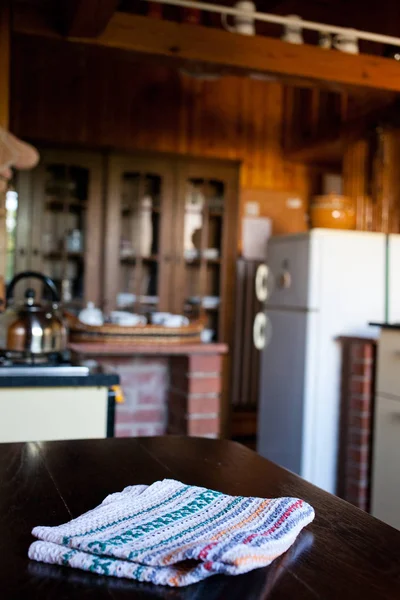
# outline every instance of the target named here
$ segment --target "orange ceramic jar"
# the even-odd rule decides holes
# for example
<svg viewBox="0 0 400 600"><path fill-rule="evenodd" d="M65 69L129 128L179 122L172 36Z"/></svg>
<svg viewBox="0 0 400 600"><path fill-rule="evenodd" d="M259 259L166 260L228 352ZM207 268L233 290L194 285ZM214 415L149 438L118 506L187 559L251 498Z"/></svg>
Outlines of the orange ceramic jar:
<svg viewBox="0 0 400 600"><path fill-rule="evenodd" d="M335 194L328 194L314 197L310 209L311 228L322 228L343 229L350 230L355 228L356 224L356 214L349 198L347 197Z"/></svg>

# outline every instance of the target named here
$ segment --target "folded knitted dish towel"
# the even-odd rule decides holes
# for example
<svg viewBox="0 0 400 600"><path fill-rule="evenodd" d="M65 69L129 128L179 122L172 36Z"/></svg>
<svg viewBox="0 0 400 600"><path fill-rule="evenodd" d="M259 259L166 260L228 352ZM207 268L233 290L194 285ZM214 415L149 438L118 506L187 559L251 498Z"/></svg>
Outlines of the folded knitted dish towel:
<svg viewBox="0 0 400 600"><path fill-rule="evenodd" d="M32 543L29 549L29 558L46 563L64 565L96 573L172 586L184 586L197 582L215 574L237 575L268 565L291 546L302 529L314 519L314 509L301 499L291 498L264 499L253 497L230 496L204 488L186 485L178 481L166 479L148 486L144 485L129 486L121 492L109 495L98 507L67 523L56 527L37 526L31 533L40 540Z"/></svg>

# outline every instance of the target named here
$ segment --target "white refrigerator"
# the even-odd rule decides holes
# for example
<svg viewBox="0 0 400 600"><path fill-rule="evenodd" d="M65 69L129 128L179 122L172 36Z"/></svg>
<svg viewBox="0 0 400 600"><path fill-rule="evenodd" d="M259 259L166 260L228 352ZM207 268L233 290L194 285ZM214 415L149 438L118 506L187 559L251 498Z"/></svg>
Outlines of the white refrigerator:
<svg viewBox="0 0 400 600"><path fill-rule="evenodd" d="M308 233L271 238L268 247L267 263L269 270L270 293L267 299L266 313L271 327L271 340L262 353L258 423L258 453L295 472L314 484L330 492L335 493L339 430L341 355L338 336L348 335L377 337L378 329L368 326L369 322L400 321L400 235L321 229L315 229Z"/></svg>

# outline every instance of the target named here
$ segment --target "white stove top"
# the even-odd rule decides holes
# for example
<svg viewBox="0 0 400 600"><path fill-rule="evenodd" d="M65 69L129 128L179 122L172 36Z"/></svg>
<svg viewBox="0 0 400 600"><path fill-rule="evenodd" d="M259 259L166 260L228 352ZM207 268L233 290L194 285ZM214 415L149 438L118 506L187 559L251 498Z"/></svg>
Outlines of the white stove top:
<svg viewBox="0 0 400 600"><path fill-rule="evenodd" d="M89 374L89 367L86 366L65 364L61 365L41 365L37 364L29 365L15 365L0 366L0 376L57 376L57 375L64 376L83 376Z"/></svg>

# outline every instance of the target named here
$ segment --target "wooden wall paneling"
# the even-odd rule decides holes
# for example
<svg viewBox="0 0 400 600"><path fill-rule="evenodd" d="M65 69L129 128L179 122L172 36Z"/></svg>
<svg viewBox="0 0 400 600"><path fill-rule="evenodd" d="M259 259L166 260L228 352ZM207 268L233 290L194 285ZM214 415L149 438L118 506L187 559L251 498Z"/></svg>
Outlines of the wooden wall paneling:
<svg viewBox="0 0 400 600"><path fill-rule="evenodd" d="M384 190L385 171L387 171L387 165L385 164L386 146L387 135L381 130L377 130L376 153L374 159L374 192L373 197L375 208L375 230L387 233L388 222L387 207L387 196L384 192L389 190Z"/></svg>
<svg viewBox="0 0 400 600"><path fill-rule="evenodd" d="M389 213L389 233L400 233L400 172L398 168L400 160L400 131L397 129L392 129L388 140L387 157L388 163L390 166L386 177L385 182L390 204Z"/></svg>
<svg viewBox="0 0 400 600"><path fill-rule="evenodd" d="M282 125L282 129L281 136L283 148L286 150L290 149L294 144L293 138L295 129L295 88L291 86L284 86L283 95L283 106L284 120Z"/></svg>
<svg viewBox="0 0 400 600"><path fill-rule="evenodd" d="M4 0L0 5L0 126L8 128L9 122L10 100L10 5L9 0ZM7 251L6 219L5 200L5 193L0 193L0 300L3 300L2 293L4 290L4 278L6 269Z"/></svg>
<svg viewBox="0 0 400 600"><path fill-rule="evenodd" d="M386 233L397 233L400 231L399 227L400 191L400 177L398 167L400 157L399 154L399 130L394 128L389 128L381 132L382 154L382 163L380 187L381 205L381 225L380 230Z"/></svg>
<svg viewBox="0 0 400 600"><path fill-rule="evenodd" d="M372 230L373 227L371 209L372 209L371 199L367 196L367 188L366 173L368 150L368 143L367 139L347 139L343 161L343 191L345 195L352 199L357 214L356 228L360 230Z"/></svg>
<svg viewBox="0 0 400 600"><path fill-rule="evenodd" d="M400 178L398 167L400 156L399 131L395 128L386 127L380 131L373 133L368 137L348 140L344 156L343 165L344 194L352 198L357 214L357 230L378 231L386 233L395 233L400 232Z"/></svg>
<svg viewBox="0 0 400 600"><path fill-rule="evenodd" d="M265 86L265 82L254 81L249 88L252 101L252 109L255 115L259 115L268 114L268 119L262 118L254 119L253 128L248 136L248 140L252 143L250 147L254 162L254 184L264 186L269 185L273 178L279 179L279 174L275 171L276 163L275 158L279 159L281 150L280 137L280 130L275 136L275 117L274 110L276 107L274 101L276 97L281 95L282 89L281 85L273 83L269 86Z"/></svg>
<svg viewBox="0 0 400 600"><path fill-rule="evenodd" d="M3 0L0 4L0 126L7 128L9 123L10 101L10 4L9 0Z"/></svg>
<svg viewBox="0 0 400 600"><path fill-rule="evenodd" d="M260 180L260 187L269 187L273 188L278 187L277 182L279 182L279 187L284 190L285 184L285 161L282 135L282 131L285 118L284 105L284 87L278 83L271 83L268 87L264 84L263 88L267 96L266 101L267 113L264 119L265 127L264 142L268 150L267 181Z"/></svg>
<svg viewBox="0 0 400 600"><path fill-rule="evenodd" d="M144 150L167 152L240 160L242 164L240 184L242 189L271 189L284 191L290 189L305 195L308 190L309 167L302 164L289 162L285 159L282 143L282 128L285 121L283 86L279 83L260 81L232 76L222 77L216 81L202 81L163 66L150 66L130 57L102 49L83 47L54 40L39 40L17 35L14 40L14 64L12 87L12 125L17 134L23 137L56 145L86 146L92 148L116 148L129 151Z"/></svg>

